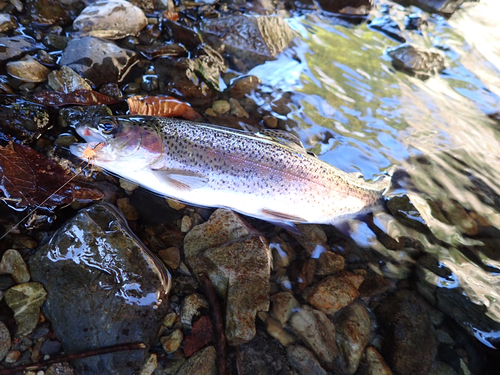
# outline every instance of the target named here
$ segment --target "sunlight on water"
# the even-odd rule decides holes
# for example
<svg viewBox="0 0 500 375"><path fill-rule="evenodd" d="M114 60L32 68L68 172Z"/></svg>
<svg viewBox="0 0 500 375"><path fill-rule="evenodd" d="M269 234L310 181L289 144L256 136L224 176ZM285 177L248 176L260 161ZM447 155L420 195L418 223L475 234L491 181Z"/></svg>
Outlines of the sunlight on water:
<svg viewBox="0 0 500 375"><path fill-rule="evenodd" d="M488 117L500 111L500 27L497 19L500 3L486 0L478 4L470 4L449 21L434 15L425 14L415 7L411 9L427 18L428 26L420 33L403 29L402 34L408 41L422 48L438 48L445 57L446 68L441 74L424 81L395 70L385 50L399 43L365 25L349 26L319 14L311 14L288 21L300 36L293 50L286 52L276 60L257 67L249 73L258 76L277 95L286 92L292 93L287 117L292 130L300 137L305 146L323 160L347 172L361 171L367 179L377 178L393 166L405 167L418 192L408 192L411 201L426 224L434 237L430 242L424 235L400 223L387 213L379 217L378 225L393 237L408 236L419 239L428 253L434 255L440 265L453 273L446 279L424 268L426 282L442 288L458 289L474 303L485 306L486 316L500 323L500 254L496 242L489 239L500 236L500 149L499 124ZM353 238L359 245L374 248L386 256L394 256L381 245L367 226L358 223L353 226ZM477 337L499 337L495 332L485 332L472 321L470 325ZM394 20L403 20L402 8L393 5L389 13ZM370 19L383 15L374 11Z"/></svg>

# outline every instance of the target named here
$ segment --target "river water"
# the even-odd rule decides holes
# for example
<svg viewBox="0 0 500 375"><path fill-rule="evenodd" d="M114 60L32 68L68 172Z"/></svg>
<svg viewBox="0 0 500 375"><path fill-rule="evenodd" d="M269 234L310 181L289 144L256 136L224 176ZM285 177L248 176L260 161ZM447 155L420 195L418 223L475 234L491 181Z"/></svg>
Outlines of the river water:
<svg viewBox="0 0 500 375"><path fill-rule="evenodd" d="M364 24L354 26L323 14L307 14L287 20L300 35L294 48L282 54L279 59L254 68L250 73L259 76L273 96L290 95L289 113L280 117L291 123L290 130L296 133L309 150L325 161L348 172L361 172L368 179L375 179L395 167L402 168L411 176L410 182L394 191L390 200L406 194L414 207L403 214L417 223L413 226L387 212L375 213L375 224L393 237L406 236L418 239L427 253L432 255L438 270L446 270L446 277L430 267L414 265L405 251L395 251L385 248L366 225L355 220L350 223L351 236L360 244L379 251L394 267L370 266L394 277L404 278L415 272L419 276L417 286L424 284L449 289L484 310L484 316L461 321L484 344L491 347L499 342L500 332L492 328L500 323L500 214L500 139L498 113L500 109L500 24L497 17L500 11L500 4L495 0L483 0L479 3L466 3L450 20L423 12L415 7L404 8L394 3L379 1L369 19L388 15L400 25L402 35L408 42L425 49L436 48L445 56L446 68L441 74L422 80L395 70L385 50L401 44ZM420 32L404 29L403 19L412 11L428 21ZM431 232L427 233L417 225L423 223ZM264 99L256 97L256 101L262 104ZM483 325L484 318L492 324Z"/></svg>

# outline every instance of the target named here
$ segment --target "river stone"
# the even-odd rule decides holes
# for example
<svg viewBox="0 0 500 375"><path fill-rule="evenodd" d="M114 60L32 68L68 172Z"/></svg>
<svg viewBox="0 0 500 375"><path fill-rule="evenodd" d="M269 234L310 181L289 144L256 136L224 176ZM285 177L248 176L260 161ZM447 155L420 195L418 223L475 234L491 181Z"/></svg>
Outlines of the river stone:
<svg viewBox="0 0 500 375"><path fill-rule="evenodd" d="M365 355L365 359L368 369L369 374L378 375L392 375L392 372L385 362L381 354L374 348L370 346L366 348Z"/></svg>
<svg viewBox="0 0 500 375"><path fill-rule="evenodd" d="M0 361L2 361L11 347L11 338L9 330L7 328L4 323L0 321Z"/></svg>
<svg viewBox="0 0 500 375"><path fill-rule="evenodd" d="M185 297L183 301L182 306L180 313L181 322L187 326L191 326L194 317L198 318L201 314L201 309L208 309L208 303L205 298L205 297L198 293L194 293Z"/></svg>
<svg viewBox="0 0 500 375"><path fill-rule="evenodd" d="M300 244L306 250L307 254L314 258L318 258L320 254L326 251L328 247L326 234L323 229L320 225L312 224L297 224L296 227L301 234L297 233L289 232Z"/></svg>
<svg viewBox="0 0 500 375"><path fill-rule="evenodd" d="M71 22L84 7L86 0L66 0L62 1L56 0L26 0L26 5L31 22L41 25L66 25Z"/></svg>
<svg viewBox="0 0 500 375"><path fill-rule="evenodd" d="M31 282L14 286L6 291L4 297L7 304L14 312L14 318L18 326L17 329L16 336L24 336L32 332L36 327L39 321L40 309L45 300L47 294L43 287L43 285L37 282Z"/></svg>
<svg viewBox="0 0 500 375"><path fill-rule="evenodd" d="M14 29L18 27L18 25L15 19L12 15L5 13L0 13L0 32L3 33L7 32Z"/></svg>
<svg viewBox="0 0 500 375"><path fill-rule="evenodd" d="M336 341L338 346L344 369L346 374L354 374L358 366L371 335L371 322L366 308L361 303L355 303L342 310L336 322Z"/></svg>
<svg viewBox="0 0 500 375"><path fill-rule="evenodd" d="M348 305L356 299L359 295L358 289L363 281L363 276L354 274L347 271L343 271L335 275L329 276L321 280L312 291L309 295L308 300L309 303L325 313L329 315L333 315L342 308Z"/></svg>
<svg viewBox="0 0 500 375"><path fill-rule="evenodd" d="M54 234L47 244L41 246L29 261L32 278L45 285L49 296L44 306L44 311L66 353L82 352L121 343L142 342L149 346L156 342L168 308L167 297L170 287L169 275L160 262L156 260L131 231L117 209L107 204L96 204L80 211ZM138 372L147 353L147 349L112 353L78 360L73 362L79 374L115 373L130 374Z"/></svg>
<svg viewBox="0 0 500 375"><path fill-rule="evenodd" d="M290 364L300 375L326 375L327 373L322 367L314 355L309 350L304 347L300 345L295 345L287 347L287 357Z"/></svg>
<svg viewBox="0 0 500 375"><path fill-rule="evenodd" d="M387 53L392 59L392 64L396 69L421 79L425 79L444 70L445 66L444 58L441 53L435 51L418 49L412 45L408 44L400 44L402 45L387 49Z"/></svg>
<svg viewBox="0 0 500 375"><path fill-rule="evenodd" d="M272 304L271 315L279 321L282 326L285 326L291 316L300 306L299 302L295 298L291 292L286 291L273 294L271 297Z"/></svg>
<svg viewBox="0 0 500 375"><path fill-rule="evenodd" d="M312 350L321 362L329 369L332 367L334 361L338 354L338 349L335 340L335 326L323 312L314 309L304 304L299 311L292 315L290 319L290 324L295 332L308 348Z"/></svg>
<svg viewBox="0 0 500 375"><path fill-rule="evenodd" d="M81 38L77 38L70 40L67 46L64 50L59 64L68 66L76 72L91 81L97 86L107 83L120 81L134 64L138 61L138 56L135 52L121 48L112 42L103 40L89 36Z"/></svg>
<svg viewBox="0 0 500 375"><path fill-rule="evenodd" d="M409 5L413 5L431 13L437 13L446 17L451 16L466 0L395 0L399 3L407 6Z"/></svg>
<svg viewBox="0 0 500 375"><path fill-rule="evenodd" d="M13 249L8 249L4 254L0 263L0 274L8 274L12 275L14 282L18 284L27 283L30 279L30 275L26 264L22 257L18 251Z"/></svg>
<svg viewBox="0 0 500 375"><path fill-rule="evenodd" d="M226 336L230 345L237 345L251 340L255 335L255 322L256 312L269 310L269 303L270 251L265 239L261 236L235 213L226 209L218 209L212 215L208 221L195 227L185 236L184 250L187 263L195 275L202 273L207 274L219 295L226 300Z"/></svg>
<svg viewBox="0 0 500 375"><path fill-rule="evenodd" d="M296 35L295 33L281 17L277 16L255 16L242 15L219 18L207 19L202 23L201 28L206 37L213 42L216 47L223 48L226 53L232 54L243 61L248 69L252 68L263 63L268 60L272 60L287 47Z"/></svg>
<svg viewBox="0 0 500 375"><path fill-rule="evenodd" d="M40 83L46 81L51 71L32 57L26 57L21 60L8 62L6 66L7 73L11 76L23 82Z"/></svg>
<svg viewBox="0 0 500 375"><path fill-rule="evenodd" d="M328 0L317 0L319 6L324 10L329 12L342 14L352 16L363 16L368 14L373 5L373 0L338 0L334 1Z"/></svg>
<svg viewBox="0 0 500 375"><path fill-rule="evenodd" d="M147 24L147 19L143 11L129 2L124 0L98 0L87 6L73 22L73 29L82 35L88 35L100 38L113 39L120 39L130 35L137 35Z"/></svg>
<svg viewBox="0 0 500 375"><path fill-rule="evenodd" d="M217 375L216 362L216 351L213 346L209 346L192 355L182 366L178 371L176 375Z"/></svg>
<svg viewBox="0 0 500 375"><path fill-rule="evenodd" d="M397 374L428 375L437 353L437 342L435 330L427 313L425 303L419 295L412 291L402 290L386 300L376 309L376 314L383 331L383 354L392 370Z"/></svg>
<svg viewBox="0 0 500 375"><path fill-rule="evenodd" d="M72 69L66 66L61 66L60 70L51 72L48 77L48 83L50 87L56 91L59 91L65 93L70 93L76 90L91 90L92 88L83 78Z"/></svg>
<svg viewBox="0 0 500 375"><path fill-rule="evenodd" d="M20 35L12 37L0 37L0 46L3 46L0 49L0 62L7 60L14 59L20 57L24 54L28 52L32 52L40 49L44 49L43 45L38 43L32 38L28 36Z"/></svg>

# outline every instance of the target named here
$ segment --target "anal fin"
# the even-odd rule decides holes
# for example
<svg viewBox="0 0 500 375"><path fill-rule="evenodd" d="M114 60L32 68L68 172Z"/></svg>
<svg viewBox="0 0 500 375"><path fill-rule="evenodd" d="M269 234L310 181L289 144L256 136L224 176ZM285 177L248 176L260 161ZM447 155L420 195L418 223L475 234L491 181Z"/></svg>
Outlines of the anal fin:
<svg viewBox="0 0 500 375"><path fill-rule="evenodd" d="M198 173L190 171L177 169L159 169L154 171L155 175L161 180L165 182L179 190L184 191L189 191L195 189L204 187L208 181L208 177Z"/></svg>

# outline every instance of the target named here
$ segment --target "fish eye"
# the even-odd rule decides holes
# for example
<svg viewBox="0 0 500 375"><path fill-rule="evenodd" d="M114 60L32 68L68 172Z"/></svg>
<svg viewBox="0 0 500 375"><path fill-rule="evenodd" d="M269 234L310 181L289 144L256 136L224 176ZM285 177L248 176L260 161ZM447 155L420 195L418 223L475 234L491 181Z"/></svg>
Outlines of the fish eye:
<svg viewBox="0 0 500 375"><path fill-rule="evenodd" d="M116 132L118 127L116 123L111 120L107 119L103 119L105 120L100 121L98 125L97 126L100 131L104 134L112 134Z"/></svg>

